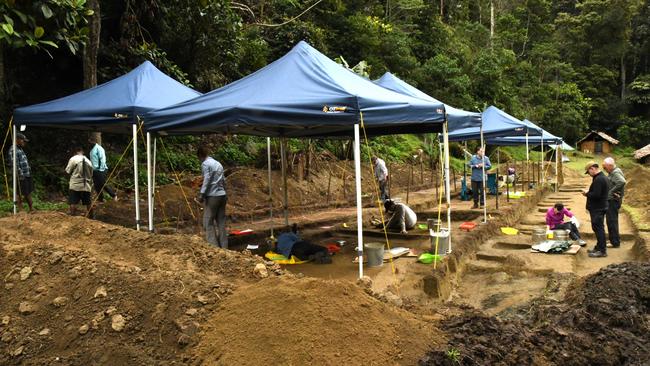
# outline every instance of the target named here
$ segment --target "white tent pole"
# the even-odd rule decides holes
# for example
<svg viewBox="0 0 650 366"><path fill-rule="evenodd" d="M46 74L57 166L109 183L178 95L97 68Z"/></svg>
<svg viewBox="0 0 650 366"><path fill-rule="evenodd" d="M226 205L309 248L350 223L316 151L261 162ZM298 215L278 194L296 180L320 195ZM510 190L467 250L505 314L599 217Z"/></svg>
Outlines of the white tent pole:
<svg viewBox="0 0 650 366"><path fill-rule="evenodd" d="M15 123L12 127L13 136L12 134L12 171L13 179L12 183L13 187L13 214L16 215L18 210L17 205L18 194L17 189L17 150L16 127Z"/></svg>
<svg viewBox="0 0 650 366"><path fill-rule="evenodd" d="M354 148L355 170L356 199L357 209L357 234L359 267L359 278L363 278L363 226L362 209L361 186L361 168L360 145L360 139L359 124L354 124L354 135L355 139Z"/></svg>
<svg viewBox="0 0 650 366"><path fill-rule="evenodd" d="M288 209L288 198L287 175L287 168L286 149L285 144L286 146L286 139L282 138L280 145L281 150L280 153L281 153L283 188L283 206L285 226L289 226Z"/></svg>
<svg viewBox="0 0 650 366"><path fill-rule="evenodd" d="M529 134L527 129L525 137L526 149L526 164L524 170L527 174L525 175L528 177L528 181L526 183L526 191L529 189L530 185L530 180L531 180L529 168L530 157L529 154Z"/></svg>
<svg viewBox="0 0 650 366"><path fill-rule="evenodd" d="M483 151L482 164L482 176L483 196L483 200L484 198L483 205L483 223L487 223L487 202L486 189L487 191L486 183L485 164L486 158L485 143L483 133L483 124L481 124L480 131L481 147Z"/></svg>
<svg viewBox="0 0 650 366"><path fill-rule="evenodd" d="M448 134L448 122L446 119L443 127L444 153L445 185L445 192L447 207L447 226L449 235L448 240L448 253L451 253L452 249L452 236L451 213L451 206L450 183L450 154Z"/></svg>
<svg viewBox="0 0 650 366"><path fill-rule="evenodd" d="M555 148L555 193L557 193L559 187L557 186L560 182L559 178L560 174L560 165L558 162L558 158L560 155L560 145L556 145Z"/></svg>
<svg viewBox="0 0 650 366"><path fill-rule="evenodd" d="M526 159L528 163L530 159L529 154L529 135L527 131L525 136L526 150Z"/></svg>
<svg viewBox="0 0 650 366"><path fill-rule="evenodd" d="M138 131L138 127L137 123L132 125L133 143L133 155L134 177L134 198L135 210L136 230L140 231L140 219L139 196L138 170L138 151L137 153L138 139L137 133Z"/></svg>
<svg viewBox="0 0 650 366"><path fill-rule="evenodd" d="M544 187L544 135L542 135L542 148L541 146L542 152L542 156L539 158L541 165L540 169L543 171L539 174L541 178L539 184L540 188Z"/></svg>
<svg viewBox="0 0 650 366"><path fill-rule="evenodd" d="M154 229L153 220L153 201L152 170L152 165L151 152L152 148L151 139L151 135L148 131L146 134L146 141L147 173L147 193L148 215L148 230L152 233Z"/></svg>
<svg viewBox="0 0 650 366"><path fill-rule="evenodd" d="M271 138L267 136L267 155L268 177L269 199L269 211L270 215L271 233L270 237L272 238L274 237L273 220L273 211L272 188L272 178L271 155Z"/></svg>

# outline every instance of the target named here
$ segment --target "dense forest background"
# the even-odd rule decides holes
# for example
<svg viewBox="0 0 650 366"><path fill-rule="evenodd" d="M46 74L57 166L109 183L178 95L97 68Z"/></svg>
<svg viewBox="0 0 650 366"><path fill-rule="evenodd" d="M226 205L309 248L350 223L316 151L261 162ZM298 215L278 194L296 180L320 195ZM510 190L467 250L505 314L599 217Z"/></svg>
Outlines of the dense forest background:
<svg viewBox="0 0 650 366"><path fill-rule="evenodd" d="M342 57L351 65L362 62L356 70L375 80L388 70L436 98L457 107L478 112L493 104L519 118L527 118L572 144L590 129L602 130L620 139L623 145L637 147L650 143L650 0L509 0L382 0L138 0L37 0L29 1L3 0L0 4L0 118L5 126L14 108L63 96L123 74L147 59L178 80L204 93L247 75L283 55L300 40L305 40L332 58ZM222 157L234 163L251 163L256 157L243 154L252 142L242 137L221 146ZM58 150L69 132L57 130L38 142L42 154Z"/></svg>

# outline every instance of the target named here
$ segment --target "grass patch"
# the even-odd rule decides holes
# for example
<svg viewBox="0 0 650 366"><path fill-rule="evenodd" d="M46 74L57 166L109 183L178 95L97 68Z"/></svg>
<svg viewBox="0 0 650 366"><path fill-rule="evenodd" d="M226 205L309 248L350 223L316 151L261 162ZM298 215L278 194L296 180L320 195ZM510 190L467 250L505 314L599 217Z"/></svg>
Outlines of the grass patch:
<svg viewBox="0 0 650 366"><path fill-rule="evenodd" d="M627 212L637 229L644 231L650 231L650 223L648 223L647 218L643 210L635 207L630 206L626 204L623 204L622 207L625 212Z"/></svg>

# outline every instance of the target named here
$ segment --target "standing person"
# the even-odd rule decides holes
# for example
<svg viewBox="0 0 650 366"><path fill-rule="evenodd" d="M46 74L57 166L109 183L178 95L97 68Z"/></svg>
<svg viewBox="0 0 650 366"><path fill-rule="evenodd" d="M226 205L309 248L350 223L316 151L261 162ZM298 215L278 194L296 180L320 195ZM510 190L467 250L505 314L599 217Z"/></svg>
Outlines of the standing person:
<svg viewBox="0 0 650 366"><path fill-rule="evenodd" d="M603 168L608 174L609 183L608 200L608 208L606 214L607 231L608 231L609 240L613 248L617 248L620 247L620 237L618 221L618 216L624 195L624 188L626 184L626 180L621 169L617 167L613 158L609 157L603 160Z"/></svg>
<svg viewBox="0 0 650 366"><path fill-rule="evenodd" d="M75 155L70 158L65 170L70 175L69 186L69 193L68 202L70 206L70 215L74 216L76 213L76 205L78 205L80 201L86 206L86 213L89 218L92 214L91 197L93 171L92 162L84 156L83 148L79 147L74 149Z"/></svg>
<svg viewBox="0 0 650 366"><path fill-rule="evenodd" d="M570 211L566 209L562 203L556 203L555 205L547 210L546 217L546 223L551 230L569 230L569 235L572 240L577 241L580 246L585 246L586 243L581 237L577 227L573 222L564 222L564 217L566 216L572 219L574 216Z"/></svg>
<svg viewBox="0 0 650 366"><path fill-rule="evenodd" d="M489 158L484 155L484 149L480 146L476 149L476 154L472 156L468 164L471 169L471 186L474 204L472 208L479 208L479 199L481 207L485 204L484 200L483 171L483 167L485 167L485 171L491 169L491 164Z"/></svg>
<svg viewBox="0 0 650 366"><path fill-rule="evenodd" d="M608 205L609 181L602 171L600 171L599 166L596 162L592 161L585 166L585 174L589 174L592 178L592 182L588 190L583 191L582 194L587 197L586 208L589 211L591 220L591 226L596 236L597 240L596 246L593 250L589 250L589 257L606 257L606 241L604 227L604 220Z"/></svg>
<svg viewBox="0 0 650 366"><path fill-rule="evenodd" d="M104 191L106 191L113 200L117 201L117 196L114 190L106 184L108 168L106 162L106 156L104 148L98 143L95 136L91 136L88 140L91 145L93 146L90 152L90 161L92 162L93 172L93 178L94 188L97 194L97 199L100 203L104 201Z"/></svg>
<svg viewBox="0 0 650 366"><path fill-rule="evenodd" d="M24 198L28 205L29 212L33 212L33 203L31 195L34 189L33 180L31 174L31 169L26 155L23 149L29 140L21 133L16 133L16 158L17 170L19 182L18 182L17 205L17 212L22 208L22 198ZM9 164L13 169L13 145L9 150L9 154L8 158Z"/></svg>
<svg viewBox="0 0 650 366"><path fill-rule="evenodd" d="M383 202L389 198L387 191L388 175L388 170L384 160L377 157L378 156L372 156L371 160L374 166L374 170L375 176L379 186L380 196L380 200Z"/></svg>
<svg viewBox="0 0 650 366"><path fill-rule="evenodd" d="M198 158L201 163L203 182L199 194L199 201L204 204L204 228L206 232L206 240L211 244L220 247L224 249L228 249L228 242L225 221L226 223L226 204L227 200L225 188L225 179L223 166L209 155L207 146L200 146L197 151Z"/></svg>

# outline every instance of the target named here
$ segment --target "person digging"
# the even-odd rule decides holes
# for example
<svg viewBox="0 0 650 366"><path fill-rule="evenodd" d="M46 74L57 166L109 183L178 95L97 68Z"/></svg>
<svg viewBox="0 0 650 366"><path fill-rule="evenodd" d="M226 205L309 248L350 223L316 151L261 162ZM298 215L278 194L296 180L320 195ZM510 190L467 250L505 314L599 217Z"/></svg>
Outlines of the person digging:
<svg viewBox="0 0 650 366"><path fill-rule="evenodd" d="M312 261L317 264L328 264L332 263L332 259L326 247L314 244L306 240L302 240L298 234L298 229L297 224L294 223L290 232L280 234L277 239L275 251L290 259L292 255L303 261Z"/></svg>
<svg viewBox="0 0 650 366"><path fill-rule="evenodd" d="M407 230L410 230L414 228L417 222L417 216L413 210L405 204L401 203L397 203L394 201L389 199L384 202L386 213L391 215L387 222L386 226L387 230L398 231L403 234L407 234ZM378 224L381 228L381 223Z"/></svg>

